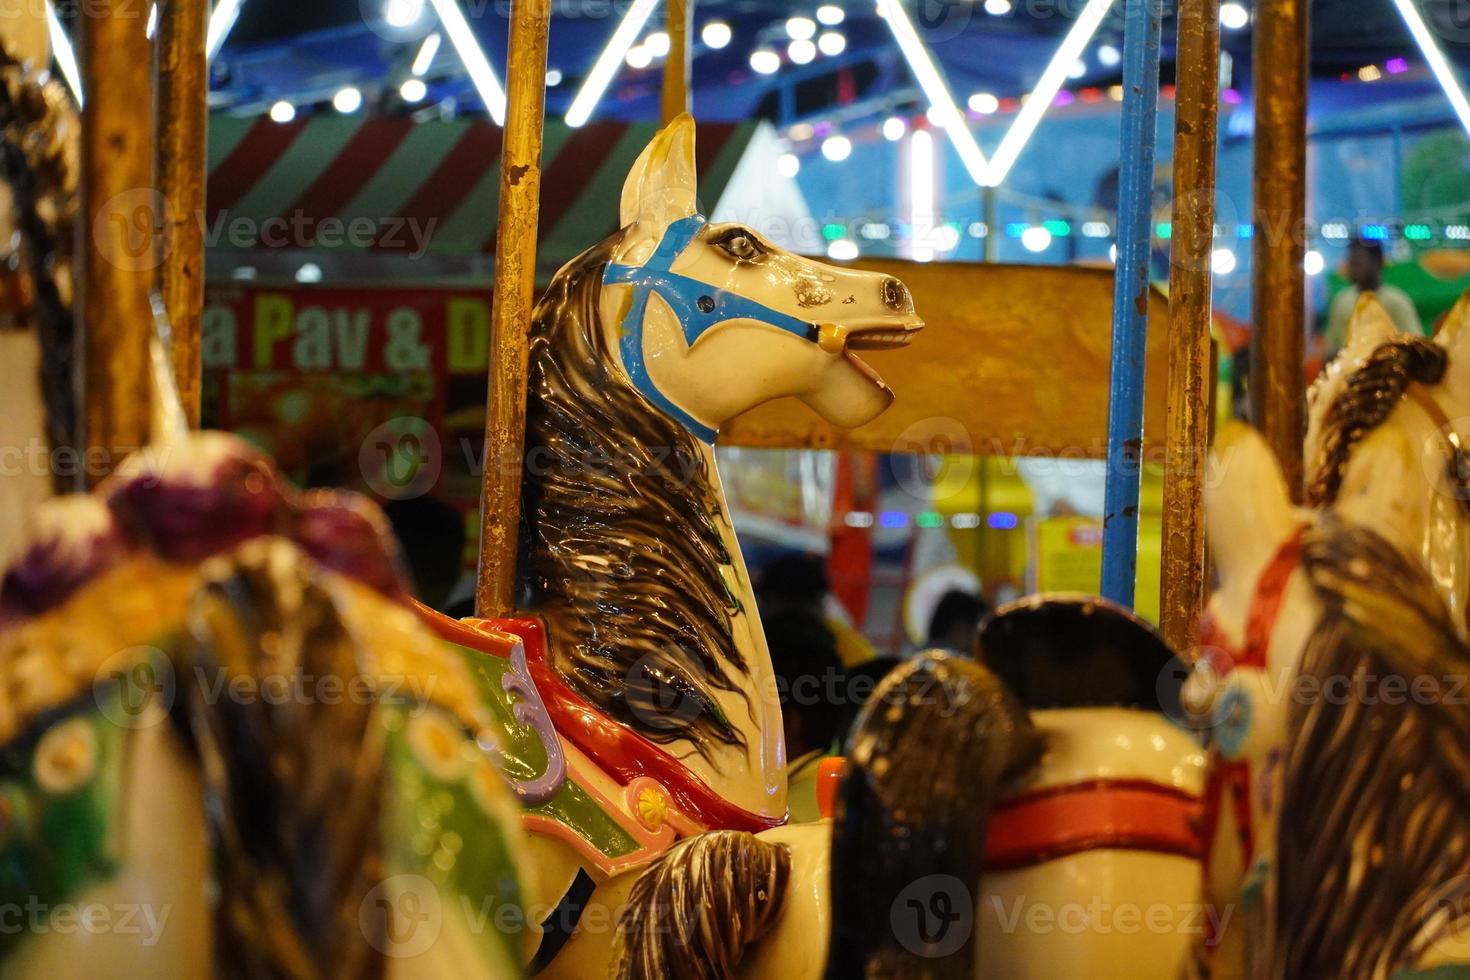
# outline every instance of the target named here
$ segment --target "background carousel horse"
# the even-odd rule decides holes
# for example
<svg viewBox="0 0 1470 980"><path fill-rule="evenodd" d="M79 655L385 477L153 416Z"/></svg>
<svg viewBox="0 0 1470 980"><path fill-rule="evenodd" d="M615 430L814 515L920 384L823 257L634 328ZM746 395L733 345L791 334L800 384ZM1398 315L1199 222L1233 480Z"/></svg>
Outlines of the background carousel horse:
<svg viewBox="0 0 1470 980"><path fill-rule="evenodd" d="M1210 600L1195 674L1185 686L1185 703L1201 718L1215 754L1206 824L1211 842L1207 883L1211 902L1241 907L1219 947L1205 949L1201 969L1208 976L1385 978L1470 976L1470 912L1465 903L1470 876L1470 755L1470 710L1463 687L1470 656L1427 572L1373 529L1293 509L1275 459L1258 434L1238 424L1222 432L1214 450L1207 519L1221 584Z"/></svg>
<svg viewBox="0 0 1470 980"><path fill-rule="evenodd" d="M55 493L80 486L81 457L63 458L77 446L78 407L72 382L74 326L71 308L78 160L78 120L65 87L44 70L49 61L44 12L16 10L0 28L0 239L7 244L0 251L0 362L5 368L6 384L0 387L0 446L6 447L5 472L0 477L0 566L9 562L21 547L36 507Z"/></svg>
<svg viewBox="0 0 1470 980"><path fill-rule="evenodd" d="M1306 498L1311 507L1329 507L1346 522L1368 526L1423 562L1449 607L1463 637L1470 634L1470 459L1464 453L1470 441L1470 296L1460 299L1433 340L1400 334L1382 307L1368 294L1360 300L1350 327L1349 343L1312 391L1305 457L1307 467Z"/></svg>
<svg viewBox="0 0 1470 980"><path fill-rule="evenodd" d="M981 627L977 657L994 671L1027 709L1045 748L1036 767L1001 798L991 822L980 908L981 947L979 976L1019 980L1069 976L1171 980L1180 976L1198 936L1227 926L1229 911L1201 905L1199 820L1205 781L1205 753L1192 732L1180 725L1179 689L1188 672L1154 628L1126 609L1091 596L1049 595L1024 599L999 609Z"/></svg>
<svg viewBox="0 0 1470 980"><path fill-rule="evenodd" d="M33 541L0 586L0 907L8 911L0 947L0 975L9 977L202 976L280 977L455 976L501 978L519 975L524 929L480 917L526 901L518 809L495 761L496 731L511 725L510 709L482 696L475 668L425 630L407 600L383 517L361 498L327 491L298 494L278 480L269 461L230 436L207 434L158 445L131 458L94 496L57 498L42 507Z"/></svg>

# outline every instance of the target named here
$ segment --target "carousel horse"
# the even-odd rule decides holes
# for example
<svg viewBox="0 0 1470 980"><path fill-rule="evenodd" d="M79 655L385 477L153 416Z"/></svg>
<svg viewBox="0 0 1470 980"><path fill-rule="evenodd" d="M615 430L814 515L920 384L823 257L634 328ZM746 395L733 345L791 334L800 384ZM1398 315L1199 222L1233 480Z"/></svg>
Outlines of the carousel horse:
<svg viewBox="0 0 1470 980"><path fill-rule="evenodd" d="M1200 973L1210 977L1389 978L1470 976L1470 798L1470 710L1463 687L1470 655L1435 581L1405 546L1333 509L1316 515L1293 508L1275 458L1256 432L1235 424L1217 438L1212 464L1219 478L1207 487L1207 526L1221 580L1202 625L1201 654L1182 698L1208 735L1214 757L1206 812L1208 900L1241 909L1231 930L1201 949Z"/></svg>
<svg viewBox="0 0 1470 980"><path fill-rule="evenodd" d="M888 276L824 265L783 252L741 224L710 225L695 208L694 122L684 115L660 132L635 163L620 198L621 230L566 265L553 280L534 312L529 369L522 542L517 571L521 610L513 617L456 623L425 613L443 638L500 663L519 643L544 710L532 719L526 757L506 767L526 809L531 858L548 904L529 915L542 937L533 967L550 977L664 975L820 977L827 961L830 831L825 825L786 826L784 747L771 663L714 461L713 442L723 421L774 397L795 396L836 426L863 425L890 405L892 393L854 352L904 346L922 326L905 286ZM963 719L944 719L933 705L915 704L926 730L955 739ZM658 941L669 930L692 941L675 952ZM926 789L935 795L970 788L951 781Z"/></svg>
<svg viewBox="0 0 1470 980"><path fill-rule="evenodd" d="M1369 293L1360 299L1349 328L1349 343L1312 388L1309 400L1309 429L1305 448L1307 504L1317 508L1331 508L1343 521L1368 526L1423 562L1448 606L1462 635L1470 635L1470 460L1465 451L1470 439L1470 293L1460 299L1433 340L1400 334L1380 304Z"/></svg>
<svg viewBox="0 0 1470 980"><path fill-rule="evenodd" d="M76 239L74 225L77 211L78 119L63 84L40 68L24 64L6 48L0 46L0 242L6 243L0 250L0 364L5 364L7 384L0 391L0 445L6 448L0 482L0 566L14 558L36 507L54 494L80 486L81 456L66 457L78 444L78 405L72 381L74 326L72 314L72 255ZM16 30L27 14L17 14L6 26Z"/></svg>
<svg viewBox="0 0 1470 980"><path fill-rule="evenodd" d="M525 956L522 927L485 928L480 909L457 900L471 894L488 908L527 901L519 810L500 770L495 732L509 725L481 695L476 668L424 628L398 576L396 550L380 512L360 497L329 491L298 494L278 479L269 461L230 435L211 433L158 444L132 457L92 496L60 497L41 506L29 545L0 584L0 843L5 856L0 881L0 974L6 977L203 976L280 977L517 976Z"/></svg>
<svg viewBox="0 0 1470 980"><path fill-rule="evenodd" d="M1096 641L1100 626L1123 615L1097 602L1082 608L1080 632L1109 667L1132 645L1133 684L1091 691L1090 711L1070 702L1043 740L997 677L968 663L931 657L902 667L859 722L837 822L784 826L784 761L770 664L711 449L722 421L778 395L796 396L837 426L861 425L888 406L892 394L851 352L906 344L919 325L906 290L895 279L813 263L778 251L744 226L709 226L694 208L693 125L685 116L660 133L635 165L622 194L622 231L564 267L533 315L518 615L454 623L424 611L442 638L502 665L519 644L539 703L525 703L525 754L506 765L522 803L545 902L526 916L541 928L534 968L547 977L658 977L1041 976L1060 968L1136 977L1143 961L1170 978L1187 958L1189 919L1141 941L1133 929L1070 944L1040 935L1014 900L1093 913L1098 903L1157 895L1122 916L1168 901L1176 918L1198 902L1197 841L1187 825L1203 783L1200 749L1159 715L1158 677L1173 656L1133 620L1114 649ZM1006 906L974 923L986 865ZM1019 640L997 639L996 659ZM984 817L1004 798L993 828Z"/></svg>

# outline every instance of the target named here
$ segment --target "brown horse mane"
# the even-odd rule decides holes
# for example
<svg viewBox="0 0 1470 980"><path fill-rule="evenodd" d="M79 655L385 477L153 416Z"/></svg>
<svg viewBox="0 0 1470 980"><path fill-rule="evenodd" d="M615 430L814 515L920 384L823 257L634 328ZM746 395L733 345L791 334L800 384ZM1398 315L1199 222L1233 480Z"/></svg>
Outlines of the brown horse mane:
<svg viewBox="0 0 1470 980"><path fill-rule="evenodd" d="M1351 455L1361 440L1386 421L1413 383L1436 384L1442 379L1448 363L1448 354L1442 347L1427 338L1406 336L1393 338L1379 345L1347 380L1341 392L1328 408L1324 423L1322 458L1315 477L1306 488L1306 502L1313 507L1325 507L1335 502Z"/></svg>
<svg viewBox="0 0 1470 980"><path fill-rule="evenodd" d="M621 235L616 234L570 262L555 277L534 311L529 355L526 454L518 577L522 606L548 623L551 668L581 697L649 739L664 743L687 738L707 759L716 743L744 746L743 736L721 709L715 691L741 691L749 671L734 641L731 620L741 607L724 578L731 561L719 526L720 503L695 437L643 398L619 366L619 352L609 344L598 307L604 269Z"/></svg>
<svg viewBox="0 0 1470 980"><path fill-rule="evenodd" d="M1302 564L1325 610L1303 653L1301 675L1315 680L1312 696L1294 696L1289 713L1279 834L1271 976L1292 980L1329 976L1386 976L1415 966L1464 919L1470 871L1470 707L1462 683L1470 669L1470 649L1458 638L1449 613L1425 571L1377 533L1329 518L1303 540Z"/></svg>

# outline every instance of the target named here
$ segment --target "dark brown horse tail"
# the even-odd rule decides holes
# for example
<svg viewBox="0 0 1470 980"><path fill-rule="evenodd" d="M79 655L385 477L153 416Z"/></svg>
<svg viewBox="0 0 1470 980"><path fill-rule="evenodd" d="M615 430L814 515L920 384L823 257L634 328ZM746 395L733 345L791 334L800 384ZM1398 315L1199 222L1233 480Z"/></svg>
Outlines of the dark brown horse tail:
<svg viewBox="0 0 1470 980"><path fill-rule="evenodd" d="M975 970L977 905L989 815L1004 782L1028 770L1039 757L1041 741L1026 712L995 675L973 661L934 653L904 663L877 686L848 739L846 771L838 793L831 854L832 931L827 980L880 977L886 980L971 978Z"/></svg>
<svg viewBox="0 0 1470 980"><path fill-rule="evenodd" d="M215 917L214 976L241 978L374 978L384 974L382 947L359 926L359 909L365 895L382 879L379 822L382 747L372 705L359 698L231 697L231 690L269 691L280 680L337 677L348 683L359 675L358 652L328 592L310 576L289 545L275 538L243 546L233 558L205 566L206 583L191 606L186 637L177 659L181 706L175 712L199 754L219 898Z"/></svg>
<svg viewBox="0 0 1470 980"><path fill-rule="evenodd" d="M683 840L650 865L634 885L618 927L614 953L614 976L621 980L733 980L746 947L762 938L773 926L782 906L790 873L790 856L786 846L767 843L747 832L715 831Z"/></svg>

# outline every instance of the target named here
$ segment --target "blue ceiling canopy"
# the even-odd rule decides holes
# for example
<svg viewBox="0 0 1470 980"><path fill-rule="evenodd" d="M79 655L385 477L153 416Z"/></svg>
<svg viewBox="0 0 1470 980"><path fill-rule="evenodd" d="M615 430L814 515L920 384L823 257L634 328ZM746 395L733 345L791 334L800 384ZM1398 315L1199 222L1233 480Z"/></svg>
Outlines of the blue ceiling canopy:
<svg viewBox="0 0 1470 980"><path fill-rule="evenodd" d="M410 78L424 38L442 28L429 0L316 0L310 3L246 0L238 21L213 66L210 103L218 109L253 115L282 99L306 111L327 110L334 91L350 85L364 92L367 111L388 115L414 112L481 113L483 106L452 45L444 42L423 76L423 96L409 104L398 90ZM817 28L842 34L843 49L799 65L787 58L787 17L814 15L820 0L797 4L767 0L700 0L695 4L694 99L696 114L714 122L763 116L783 123L833 110L845 102L915 104L919 96L887 27L870 0L836 4L845 12L841 24ZM958 99L977 91L1017 97L1033 87L1084 0L920 0L907 3L916 27L946 74ZM1417 66L1423 62L1391 0L1319 0L1313 4L1313 75L1327 80L1399 57ZM554 0L548 64L557 83L548 88L548 114L562 115L632 0ZM622 65L592 117L642 122L656 117L662 58L643 68ZM1121 2L1116 4L1084 55L1069 86L1117 84L1122 73L1110 51L1121 47ZM492 66L503 81L509 0L458 0ZM1470 65L1470 24L1457 17L1459 0L1417 0L1450 60L1464 73ZM1232 56L1237 84L1244 83L1250 67L1250 25L1222 33L1224 49ZM699 40L700 29L712 20L730 25L732 39L717 50ZM781 68L770 75L753 71L749 55L762 46L781 54ZM1170 80L1173 4L1166 5L1164 81ZM662 5L652 15L642 34L662 29Z"/></svg>

